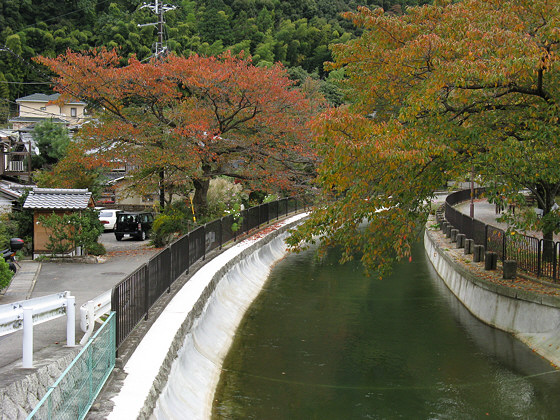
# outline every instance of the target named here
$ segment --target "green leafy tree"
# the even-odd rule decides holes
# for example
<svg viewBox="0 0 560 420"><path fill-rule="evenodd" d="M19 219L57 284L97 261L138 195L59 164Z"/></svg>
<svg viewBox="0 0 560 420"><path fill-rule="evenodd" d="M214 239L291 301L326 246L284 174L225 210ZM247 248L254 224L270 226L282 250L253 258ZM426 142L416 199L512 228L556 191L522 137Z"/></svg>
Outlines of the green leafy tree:
<svg viewBox="0 0 560 420"><path fill-rule="evenodd" d="M466 0L460 2L440 1L432 6L409 8L401 15L363 8L347 16L364 32L359 39L332 48L335 60L329 69L344 69L352 105L326 112L315 124L316 146L324 160L318 174L326 202L290 241L296 249L303 240L313 240L313 235L322 235L325 246L339 242L345 249L344 259L354 258L358 249L365 266L383 273L394 259L410 256L410 244L425 221L430 197L447 179L462 177L476 167L483 182L491 188L490 197L499 192L510 203L522 203L521 188L527 188L535 194L544 211L542 220L524 218L520 211L515 214L519 227L540 229L546 239L559 227L556 213L551 211L555 196L560 187L560 63L558 57L560 42L560 9L556 3L545 0Z"/></svg>
<svg viewBox="0 0 560 420"><path fill-rule="evenodd" d="M51 119L36 124L32 132L33 137L39 149L38 162L41 166L45 164L51 166L66 156L67 149L70 143L70 139L68 130L64 124L56 123Z"/></svg>

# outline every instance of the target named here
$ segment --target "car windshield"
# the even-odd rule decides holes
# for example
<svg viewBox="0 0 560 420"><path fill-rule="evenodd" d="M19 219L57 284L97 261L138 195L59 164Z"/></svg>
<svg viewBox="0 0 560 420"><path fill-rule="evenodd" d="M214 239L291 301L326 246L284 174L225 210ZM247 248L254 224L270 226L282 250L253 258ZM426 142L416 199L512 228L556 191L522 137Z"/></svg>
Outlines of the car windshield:
<svg viewBox="0 0 560 420"><path fill-rule="evenodd" d="M111 217L115 214L113 212L109 211L101 211L99 214L100 217Z"/></svg>

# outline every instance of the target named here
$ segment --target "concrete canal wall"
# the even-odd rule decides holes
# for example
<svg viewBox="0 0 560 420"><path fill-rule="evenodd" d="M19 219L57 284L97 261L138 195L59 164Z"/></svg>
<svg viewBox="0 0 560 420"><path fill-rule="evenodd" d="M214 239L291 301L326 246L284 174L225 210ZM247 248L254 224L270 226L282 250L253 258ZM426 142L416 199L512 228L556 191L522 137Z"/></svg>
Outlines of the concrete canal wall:
<svg viewBox="0 0 560 420"><path fill-rule="evenodd" d="M301 214L280 222L223 252L205 265L187 282L166 307L139 344L123 369L126 375L118 393L112 399L111 412L105 418L122 420L144 418L178 418L199 419L208 418L211 411L214 392L221 372L221 365L246 310L262 288L274 263L287 253L285 243L286 231L301 221L307 215Z"/></svg>
<svg viewBox="0 0 560 420"><path fill-rule="evenodd" d="M426 227L424 238L425 251L428 258L443 281L449 289L466 308L476 317L485 323L512 334L535 351L556 366L560 366L560 298L529 291L516 289L503 284L498 284L485 279L466 268L458 262L458 254L450 253L451 243L442 242L442 234L438 231Z"/></svg>

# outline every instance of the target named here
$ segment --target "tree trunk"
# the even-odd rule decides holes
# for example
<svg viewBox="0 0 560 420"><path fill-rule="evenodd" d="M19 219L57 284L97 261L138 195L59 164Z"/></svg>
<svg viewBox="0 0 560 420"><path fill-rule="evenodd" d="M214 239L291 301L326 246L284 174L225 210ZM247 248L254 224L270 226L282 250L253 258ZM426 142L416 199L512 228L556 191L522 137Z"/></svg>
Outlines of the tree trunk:
<svg viewBox="0 0 560 420"><path fill-rule="evenodd" d="M159 173L159 192L160 210L163 210L165 207L165 173L162 169Z"/></svg>
<svg viewBox="0 0 560 420"><path fill-rule="evenodd" d="M193 183L195 191L193 202L196 216L199 217L205 214L207 210L208 205L207 200L207 195L209 187L210 182L210 178L193 178Z"/></svg>

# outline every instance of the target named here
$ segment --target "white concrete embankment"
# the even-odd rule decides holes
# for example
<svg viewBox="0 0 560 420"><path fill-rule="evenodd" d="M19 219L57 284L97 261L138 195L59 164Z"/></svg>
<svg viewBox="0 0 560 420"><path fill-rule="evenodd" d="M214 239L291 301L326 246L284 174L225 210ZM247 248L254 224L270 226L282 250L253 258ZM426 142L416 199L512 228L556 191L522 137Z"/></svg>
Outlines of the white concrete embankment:
<svg viewBox="0 0 560 420"><path fill-rule="evenodd" d="M425 250L428 257L437 272L447 286L462 304L476 317L486 323L499 329L510 333L555 365L560 367L560 299L556 297L517 290L504 285L495 284L480 277L469 271L456 262L450 254L438 244L433 236L441 233L426 228L424 239Z"/></svg>
<svg viewBox="0 0 560 420"><path fill-rule="evenodd" d="M267 233L258 234L228 249L201 268L175 296L152 326L124 367L127 375L118 394L112 399L114 406L108 418L121 420L143 418L207 419L211 411L213 395L219 378L222 362L232 341L237 327L249 305L258 294L267 279L271 266L285 255L284 232L307 215L303 214L295 216L277 224Z"/></svg>

